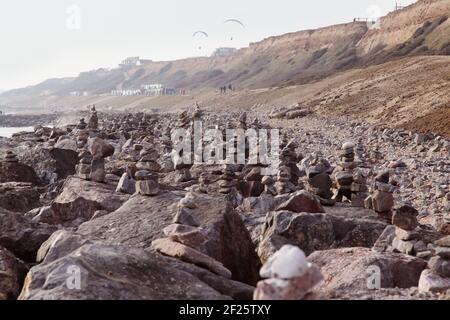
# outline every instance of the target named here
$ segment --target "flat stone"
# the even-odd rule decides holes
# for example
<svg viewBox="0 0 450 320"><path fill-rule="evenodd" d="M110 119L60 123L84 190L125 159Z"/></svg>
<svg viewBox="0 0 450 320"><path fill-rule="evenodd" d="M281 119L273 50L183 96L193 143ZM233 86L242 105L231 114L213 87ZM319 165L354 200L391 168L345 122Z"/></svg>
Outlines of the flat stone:
<svg viewBox="0 0 450 320"><path fill-rule="evenodd" d="M445 292L450 289L450 278L445 278L432 271L428 269L422 272L419 282L418 287L420 292L427 292L440 293Z"/></svg>
<svg viewBox="0 0 450 320"><path fill-rule="evenodd" d="M392 224L404 230L411 231L417 228L418 224L417 217L418 213L416 209L411 206L407 205L403 205L403 206L394 209L394 212L392 218Z"/></svg>

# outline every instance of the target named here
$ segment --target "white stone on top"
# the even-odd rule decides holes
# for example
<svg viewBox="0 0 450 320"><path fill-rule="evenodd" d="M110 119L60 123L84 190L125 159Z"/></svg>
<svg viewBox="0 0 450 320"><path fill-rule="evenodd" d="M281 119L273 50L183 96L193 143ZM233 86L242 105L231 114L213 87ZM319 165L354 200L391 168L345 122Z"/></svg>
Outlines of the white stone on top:
<svg viewBox="0 0 450 320"><path fill-rule="evenodd" d="M269 259L260 270L260 276L263 278L268 278L291 279L303 276L306 272L310 266L303 251L295 246L289 245L285 245L278 251L272 256Z"/></svg>

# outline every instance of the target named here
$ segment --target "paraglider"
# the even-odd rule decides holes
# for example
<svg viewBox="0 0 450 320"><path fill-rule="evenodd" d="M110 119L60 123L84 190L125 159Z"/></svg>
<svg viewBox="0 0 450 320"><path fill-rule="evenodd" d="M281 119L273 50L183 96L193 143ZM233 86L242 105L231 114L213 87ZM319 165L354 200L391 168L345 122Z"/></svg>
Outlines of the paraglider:
<svg viewBox="0 0 450 320"><path fill-rule="evenodd" d="M207 32L199 30L201 31L198 31L194 32L193 36L194 38L197 37L209 38L209 36ZM202 50L202 46L200 46L198 47L200 51Z"/></svg>
<svg viewBox="0 0 450 320"><path fill-rule="evenodd" d="M237 19L228 19L223 22L226 24L233 24L238 25L243 28L245 28L245 27L244 23ZM233 35L231 38L231 41L233 41L234 37Z"/></svg>

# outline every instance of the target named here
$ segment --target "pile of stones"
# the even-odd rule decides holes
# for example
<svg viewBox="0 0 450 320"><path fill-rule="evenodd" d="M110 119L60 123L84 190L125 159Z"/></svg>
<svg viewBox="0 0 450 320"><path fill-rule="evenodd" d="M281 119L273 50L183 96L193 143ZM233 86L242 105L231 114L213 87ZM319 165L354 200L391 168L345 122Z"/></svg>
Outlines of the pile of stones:
<svg viewBox="0 0 450 320"><path fill-rule="evenodd" d="M78 177L84 180L89 180L90 178L91 168L91 164L93 159L92 155L89 151L85 150L83 150L78 154L79 160L80 158L79 163L76 167L76 172Z"/></svg>
<svg viewBox="0 0 450 320"><path fill-rule="evenodd" d="M353 177L353 181L351 187L351 203L353 207L359 207L363 208L365 199L367 199L368 195L367 177L366 177L362 171L357 171L355 170Z"/></svg>
<svg viewBox="0 0 450 320"><path fill-rule="evenodd" d="M160 191L159 184L159 174L155 172L151 172L146 170L143 170L136 172L135 176L136 184L136 192L144 196L154 196L158 195Z"/></svg>
<svg viewBox="0 0 450 320"><path fill-rule="evenodd" d="M424 270L421 275L419 282L419 290L425 292L433 292L444 293L450 291L450 235L436 241L434 249L435 255L428 261L428 265L429 269Z"/></svg>
<svg viewBox="0 0 450 320"><path fill-rule="evenodd" d="M234 190L232 189L236 189L237 183L237 177L233 169L230 165L224 165L223 169L222 174L219 179L219 193L224 194L229 194Z"/></svg>
<svg viewBox="0 0 450 320"><path fill-rule="evenodd" d="M427 250L425 243L419 240L420 236L420 231L418 228L418 220L417 222L418 211L410 205L403 205L398 208L394 209L394 212L392 216L392 223L395 227L395 236L392 243L394 251L410 255L416 255Z"/></svg>
<svg viewBox="0 0 450 320"><path fill-rule="evenodd" d="M297 190L297 188L291 181L291 171L290 167L282 165L278 169L277 180L274 185L276 191L278 195L288 194L293 192Z"/></svg>
<svg viewBox="0 0 450 320"><path fill-rule="evenodd" d="M387 170L382 172L375 177L375 181L373 185L370 190L370 196L367 197L364 202L365 208L374 210L380 217L390 221L392 217L392 209L394 205L394 199L393 194L395 187L390 183L390 174Z"/></svg>
<svg viewBox="0 0 450 320"><path fill-rule="evenodd" d="M354 161L355 159L354 144L350 142L347 142L342 145L342 151L340 155L340 159L339 166L342 170L335 173L335 178L337 185L337 192L333 198L338 202L342 202L345 196L347 200L351 201L351 194L352 196L351 188L353 181L353 170L356 166Z"/></svg>
<svg viewBox="0 0 450 320"><path fill-rule="evenodd" d="M320 269L316 266L308 262L303 251L297 247L290 245L286 245L269 258L260 271L260 277L266 279L259 282L254 293L254 300L311 300L316 298L312 291L323 279Z"/></svg>
<svg viewBox="0 0 450 320"><path fill-rule="evenodd" d="M16 154L12 151L11 150L7 151L7 152L4 158L4 160L5 162L14 163L18 162L18 158Z"/></svg>
<svg viewBox="0 0 450 320"><path fill-rule="evenodd" d="M335 200L331 198L333 198L333 192L331 191L332 185L332 180L330 176L334 168L330 165L328 161L316 155L316 156L309 159L305 158L302 162L302 166L306 166L306 173L307 181L306 190L311 193L318 197L322 205L331 206L335 204Z"/></svg>

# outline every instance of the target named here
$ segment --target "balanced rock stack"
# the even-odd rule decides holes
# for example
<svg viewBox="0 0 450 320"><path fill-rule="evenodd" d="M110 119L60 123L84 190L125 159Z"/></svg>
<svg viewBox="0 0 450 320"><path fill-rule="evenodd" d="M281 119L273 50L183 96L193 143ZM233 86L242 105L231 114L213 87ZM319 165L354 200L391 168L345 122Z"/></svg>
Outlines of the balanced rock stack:
<svg viewBox="0 0 450 320"><path fill-rule="evenodd" d="M308 262L303 251L297 247L290 245L285 245L278 251L265 263L260 272L260 276L267 279L259 282L254 293L254 300L310 300L316 298L312 292L313 288L324 279L319 268Z"/></svg>
<svg viewBox="0 0 450 320"><path fill-rule="evenodd" d="M332 199L333 195L331 190L332 186L332 181L329 175L333 169L327 160L319 157L314 157L309 163L309 165L306 169L307 179L307 191L311 193L316 195L319 199L322 205L327 205L331 206L335 204L335 200ZM301 162L305 163L308 161L303 161Z"/></svg>
<svg viewBox="0 0 450 320"><path fill-rule="evenodd" d="M301 160L298 155L296 151L297 145L294 140L290 140L283 148L280 154L280 162L279 166L287 166L290 170L290 181L294 186L298 186L298 181L301 175L300 171L297 165L298 161Z"/></svg>
<svg viewBox="0 0 450 320"><path fill-rule="evenodd" d="M134 194L136 191L136 182L133 178L132 173L129 167L127 165L126 170L126 172L124 173L119 181L117 186L116 191L117 192L128 194Z"/></svg>
<svg viewBox="0 0 450 320"><path fill-rule="evenodd" d="M79 154L78 156L80 160L79 159L79 163L76 167L76 172L78 177L85 180L89 180L90 178L91 168L91 164L93 159L92 155L89 151L85 150L82 150Z"/></svg>
<svg viewBox="0 0 450 320"><path fill-rule="evenodd" d="M144 170L143 170L136 172L135 176L136 184L136 190L140 195L147 196L154 196L158 195L160 190L159 188L159 184L158 180L159 178L159 174L157 173Z"/></svg>
<svg viewBox="0 0 450 320"><path fill-rule="evenodd" d="M202 172L199 177L199 189L198 187L199 192L206 194L208 193L208 186L210 183L209 174L206 172Z"/></svg>
<svg viewBox="0 0 450 320"><path fill-rule="evenodd" d="M91 114L88 123L88 128L92 130L98 130L98 117L97 112L95 107L94 105L91 109Z"/></svg>
<svg viewBox="0 0 450 320"><path fill-rule="evenodd" d="M159 157L159 155L156 149L152 148L148 148L146 149L142 149L140 152L140 158L135 167L139 170L145 170L155 172L159 172L161 168L157 161Z"/></svg>
<svg viewBox="0 0 450 320"><path fill-rule="evenodd" d="M419 240L420 236L418 226L419 226L417 218L418 212L416 209L409 205L404 204L398 208L395 208L392 217L392 223L395 227L395 238L393 239L392 246L394 251L409 255L415 255L422 251L426 251L427 247L423 242Z"/></svg>
<svg viewBox="0 0 450 320"><path fill-rule="evenodd" d="M359 207L363 208L365 199L368 197L368 193L367 180L366 176L361 172L359 171L355 171L353 177L353 181L351 187L351 203L353 207Z"/></svg>
<svg viewBox="0 0 450 320"><path fill-rule="evenodd" d="M185 128L189 127L191 120L189 116L187 111L184 111L180 113L176 125L177 128Z"/></svg>
<svg viewBox="0 0 450 320"><path fill-rule="evenodd" d="M190 263L209 270L214 273L227 279L232 278L232 273L221 263L208 255L205 245L209 239L206 230L202 229L193 217L192 212L197 206L194 193L188 192L178 205L178 212L174 220L174 223L170 225L163 230L166 238L159 239L152 241L152 248L157 251L167 256L177 258L185 262Z"/></svg>
<svg viewBox="0 0 450 320"><path fill-rule="evenodd" d="M365 205L365 208L374 210L376 212L382 217L390 221L392 217L392 209L394 205L394 197L393 199L394 186L389 183L390 177L389 171L383 171L375 177L375 182L373 186L371 191L371 195L364 201Z"/></svg>
<svg viewBox="0 0 450 320"><path fill-rule="evenodd" d="M76 127L76 129L82 130L86 129L88 125L86 123L84 118L81 118L79 121L79 122Z"/></svg>
<svg viewBox="0 0 450 320"><path fill-rule="evenodd" d="M424 270L421 275L419 282L419 289L421 292L425 292L444 293L450 291L450 235L436 241L434 249L435 255L428 261L428 265L429 269Z"/></svg>
<svg viewBox="0 0 450 320"><path fill-rule="evenodd" d="M223 172L219 179L219 193L224 194L229 194L232 190L236 188L237 184L236 178L237 180L237 178L234 172L231 167L232 166L226 165L225 165L223 169Z"/></svg>
<svg viewBox="0 0 450 320"><path fill-rule="evenodd" d="M342 171L337 172L335 176L336 181L337 185L337 192L334 198L337 202L342 202L344 197L351 201L351 186L353 182L353 170L355 167L354 159L355 157L354 148L354 144L351 142L345 142L342 147L342 152L340 155L341 162L340 160L339 166L342 168Z"/></svg>
<svg viewBox="0 0 450 320"><path fill-rule="evenodd" d="M4 158L4 161L7 162L11 163L18 162L18 160L17 156L14 152L9 150L6 154Z"/></svg>
<svg viewBox="0 0 450 320"><path fill-rule="evenodd" d="M291 169L287 166L281 166L278 168L277 181L275 184L275 189L278 195L288 194L289 193L293 192L297 189L293 183L291 181Z"/></svg>
<svg viewBox="0 0 450 320"><path fill-rule="evenodd" d="M90 177L92 181L99 182L101 183L105 181L106 172L105 167L105 158L113 155L115 151L114 147L101 138L96 137L96 138L89 139L88 143L89 147L89 151L91 152L93 158L91 165L91 175Z"/></svg>

